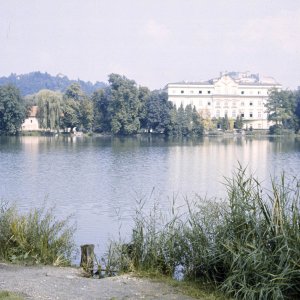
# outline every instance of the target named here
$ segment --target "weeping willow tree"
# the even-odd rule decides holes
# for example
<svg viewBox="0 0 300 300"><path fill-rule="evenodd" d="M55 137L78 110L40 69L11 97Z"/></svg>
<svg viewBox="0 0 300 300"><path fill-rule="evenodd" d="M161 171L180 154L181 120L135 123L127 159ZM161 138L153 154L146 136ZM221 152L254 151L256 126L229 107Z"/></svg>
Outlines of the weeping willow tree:
<svg viewBox="0 0 300 300"><path fill-rule="evenodd" d="M41 90L35 96L37 101L38 109L38 116L41 128L49 129L51 130L55 129L59 129L60 125L60 120L62 112L62 93L56 92L49 90Z"/></svg>

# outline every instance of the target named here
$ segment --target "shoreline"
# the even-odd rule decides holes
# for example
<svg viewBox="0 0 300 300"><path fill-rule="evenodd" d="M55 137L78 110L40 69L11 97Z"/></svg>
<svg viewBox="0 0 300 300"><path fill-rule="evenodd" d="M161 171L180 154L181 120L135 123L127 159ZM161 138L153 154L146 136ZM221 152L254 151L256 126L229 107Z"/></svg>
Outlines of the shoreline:
<svg viewBox="0 0 300 300"><path fill-rule="evenodd" d="M300 137L300 132L296 133L292 131L286 131L281 134L272 134L267 131L269 130L241 130L243 131L237 130L224 131L220 130L215 130L211 131L205 132L200 136L186 135L166 135L162 133L152 133L142 132L134 134L128 135L115 135L111 133L102 133L92 132L86 133L80 132L76 133L62 132L58 133L56 132L34 131L24 131L14 136L22 136L53 137L82 137L86 138L93 137L113 137L126 138L142 136L147 137L175 138L186 138L191 139L207 137L287 137L285 136L294 137ZM1 136L7 136L5 135L0 135Z"/></svg>
<svg viewBox="0 0 300 300"><path fill-rule="evenodd" d="M25 299L29 299L33 300L38 299L97 299L105 300L114 299L133 299L190 300L195 299L182 293L178 289L160 281L144 278L140 278L130 274L122 275L100 279L84 278L81 269L73 267L34 266L24 266L0 262L0 291L7 291L18 294Z"/></svg>

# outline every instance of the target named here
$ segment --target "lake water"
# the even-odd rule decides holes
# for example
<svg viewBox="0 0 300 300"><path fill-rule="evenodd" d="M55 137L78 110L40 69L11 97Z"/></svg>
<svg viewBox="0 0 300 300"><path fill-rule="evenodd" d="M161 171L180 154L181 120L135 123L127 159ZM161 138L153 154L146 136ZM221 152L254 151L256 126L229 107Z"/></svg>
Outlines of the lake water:
<svg viewBox="0 0 300 300"><path fill-rule="evenodd" d="M27 211L34 207L41 207L46 198L49 206L56 205L56 213L59 218L72 214L77 227L75 239L78 245L89 243L95 244L98 253L102 254L109 239L118 238L119 232L125 237L129 238L137 200L146 199L146 207L152 206L155 201L159 202L163 210L167 211L171 206L174 198L177 206L183 204L186 197L192 198L195 194L211 197L221 197L225 195L224 176L231 176L239 162L258 177L267 187L270 176L279 176L283 169L288 176L299 176L300 172L300 139L295 137L287 138L207 137L195 140L185 139L181 140L142 136L130 138L94 137L0 137L0 199L16 203L21 211Z"/></svg>

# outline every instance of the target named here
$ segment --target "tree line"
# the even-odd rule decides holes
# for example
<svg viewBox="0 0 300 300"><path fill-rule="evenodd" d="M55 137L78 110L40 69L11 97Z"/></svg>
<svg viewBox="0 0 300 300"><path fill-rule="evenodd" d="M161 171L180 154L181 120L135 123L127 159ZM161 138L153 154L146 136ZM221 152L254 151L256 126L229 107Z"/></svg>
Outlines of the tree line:
<svg viewBox="0 0 300 300"><path fill-rule="evenodd" d="M17 88L11 85L0 86L0 134L14 134L18 133L24 120L28 116L33 105L38 105L38 116L40 127L52 131L58 131L66 129L115 134L128 135L145 132L161 133L167 135L200 136L206 130L219 128L225 130L236 128L241 129L244 124L243 120L239 115L235 120L229 119L227 115L223 118L213 119L203 118L192 105L176 107L172 102L168 101L168 94L162 90L151 91L146 87L138 86L135 81L117 74L110 74L108 80L109 84L103 88L98 89L89 95L82 90L79 83L73 82L64 92L45 89L23 98ZM300 91L283 91L271 90L270 98L266 108L270 120L275 121L276 128L286 128L298 131L300 127Z"/></svg>
<svg viewBox="0 0 300 300"><path fill-rule="evenodd" d="M97 81L96 83L87 82L79 79L77 80L72 80L63 74L59 74L55 76L37 71L38 72L29 72L31 73L16 75L18 74L11 74L6 77L0 77L0 86L11 84L15 86L19 89L22 96L32 95L43 89L56 90L60 91L65 92L68 86L69 86L73 83L78 83L83 91L89 95L91 95L95 90L106 87L105 83Z"/></svg>
<svg viewBox="0 0 300 300"><path fill-rule="evenodd" d="M167 92L160 90L150 91L147 87L138 86L136 82L118 74L109 74L109 85L95 91L90 95L84 93L78 83L73 83L63 92L44 89L36 93L22 98L18 89L11 85L0 87L0 116L3 121L0 125L0 132L6 134L17 134L25 118L30 112L32 106L38 106L38 117L40 127L51 131L59 131L63 129L79 130L87 132L95 132L128 135L146 132L162 133L168 135L202 135L204 128L202 119L198 112L191 106L176 108L168 99Z"/></svg>

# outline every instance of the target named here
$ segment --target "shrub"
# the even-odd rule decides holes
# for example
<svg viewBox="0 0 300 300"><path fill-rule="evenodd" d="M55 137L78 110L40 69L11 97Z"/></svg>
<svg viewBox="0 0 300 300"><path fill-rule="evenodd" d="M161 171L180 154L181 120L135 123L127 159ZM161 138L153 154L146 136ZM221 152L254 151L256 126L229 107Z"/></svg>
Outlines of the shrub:
<svg viewBox="0 0 300 300"><path fill-rule="evenodd" d="M0 258L6 260L13 262L27 262L39 264L62 265L66 265L70 264L71 259L75 246L73 239L74 228L68 225L69 218L58 222L54 216L54 210L42 208L40 209L34 209L27 214L19 214L14 206L9 208L6 204L2 202L0 213Z"/></svg>

